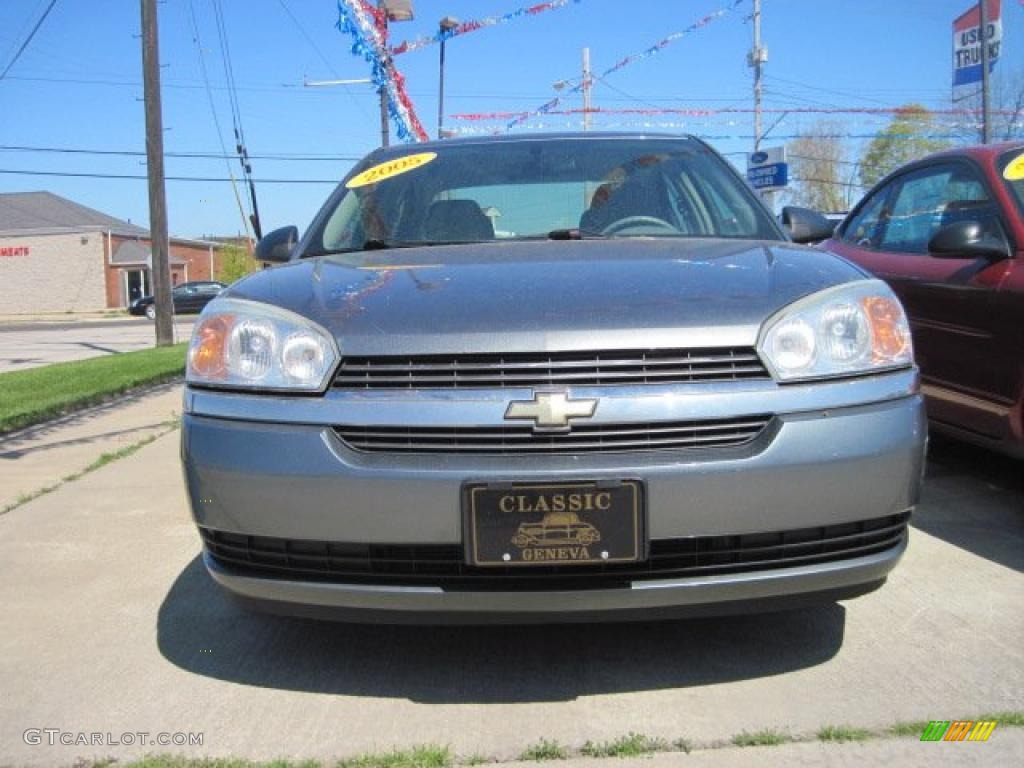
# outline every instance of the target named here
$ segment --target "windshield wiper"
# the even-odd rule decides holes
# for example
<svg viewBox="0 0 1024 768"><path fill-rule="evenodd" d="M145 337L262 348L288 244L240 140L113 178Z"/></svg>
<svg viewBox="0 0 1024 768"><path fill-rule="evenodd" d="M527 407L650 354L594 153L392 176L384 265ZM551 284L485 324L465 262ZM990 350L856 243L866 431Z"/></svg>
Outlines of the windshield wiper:
<svg viewBox="0 0 1024 768"><path fill-rule="evenodd" d="M549 231L546 236L549 240L573 240L596 239L607 239L607 236L600 232L585 229L575 228L568 228L564 229L557 229Z"/></svg>
<svg viewBox="0 0 1024 768"><path fill-rule="evenodd" d="M492 241L441 240L421 240L389 241L377 238L369 238L359 246L334 249L326 249L308 252L302 256L307 257L315 257L371 251L404 248L426 247L446 245L464 245Z"/></svg>

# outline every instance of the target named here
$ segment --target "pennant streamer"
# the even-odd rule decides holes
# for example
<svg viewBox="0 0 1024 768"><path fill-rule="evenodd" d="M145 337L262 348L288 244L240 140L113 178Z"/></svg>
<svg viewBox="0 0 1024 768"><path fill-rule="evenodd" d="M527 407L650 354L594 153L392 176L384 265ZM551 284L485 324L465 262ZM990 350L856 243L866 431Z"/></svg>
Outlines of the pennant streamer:
<svg viewBox="0 0 1024 768"><path fill-rule="evenodd" d="M748 141L754 138L753 134L717 134L697 132L692 131L693 126L685 123L666 121L632 121L603 125L602 128L613 129L630 129L689 130L695 136L707 141ZM570 130L577 131L581 129L582 122L567 121L563 123L544 121L527 123L526 128L535 131ZM963 138L962 134L952 133L927 133L929 134L891 135L894 140L923 138L952 140ZM460 128L455 131L458 135L490 135L502 133L501 128L475 127ZM881 135L875 131L870 133L842 133L821 135L821 138L848 139L872 139ZM787 141L805 138L805 134L794 133L782 135L772 135L773 140ZM963 127L980 127L975 125Z"/></svg>
<svg viewBox="0 0 1024 768"><path fill-rule="evenodd" d="M454 37L460 36L486 28L504 24L524 17L533 16L549 11L558 9L567 5L579 3L583 0L552 0L548 2L544 2L520 8L514 11L481 19L469 21L460 24L452 29L439 31L432 35L424 35L390 48L390 55L395 56L420 49Z"/></svg>
<svg viewBox="0 0 1024 768"><path fill-rule="evenodd" d="M720 108L612 108L593 107L589 109L579 108L546 110L545 114L558 115L592 114L635 115L674 115L696 117L708 117L727 114L749 114L755 112L753 108L726 107ZM883 116L892 115L900 115L907 112L906 107L857 107L835 108L795 107L793 108L761 108L762 114L858 114ZM458 113L449 115L452 119L471 122L507 120L514 118L529 118L535 112ZM927 110L926 120L930 116L959 116L978 117L981 110L949 109ZM993 110L992 114L1012 116L1017 113L1013 110ZM908 117L913 119L912 112Z"/></svg>
<svg viewBox="0 0 1024 768"><path fill-rule="evenodd" d="M734 10L746 0L733 0L729 5L698 20L685 29L668 36L646 50L625 57L601 74L598 78L603 78L637 61L651 57L678 40L704 27ZM531 112L521 114L510 121L506 125L506 129L510 129L533 116L550 113L558 107L564 97L581 91L585 84L581 82L566 91L565 95L556 97Z"/></svg>
<svg viewBox="0 0 1024 768"><path fill-rule="evenodd" d="M428 137L419 120L406 90L404 78L394 66L387 52L387 27L385 14L366 0L338 0L339 21L337 27L353 39L351 50L354 55L361 57L371 66L371 80L379 88L383 88L387 94L387 108L399 139L406 142L425 141Z"/></svg>

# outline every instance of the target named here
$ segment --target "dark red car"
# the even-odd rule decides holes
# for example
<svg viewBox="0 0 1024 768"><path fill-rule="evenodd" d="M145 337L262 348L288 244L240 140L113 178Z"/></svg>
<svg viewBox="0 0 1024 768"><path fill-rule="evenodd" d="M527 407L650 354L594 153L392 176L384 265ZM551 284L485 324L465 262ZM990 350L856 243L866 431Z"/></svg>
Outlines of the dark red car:
<svg viewBox="0 0 1024 768"><path fill-rule="evenodd" d="M908 312L931 427L1024 459L1024 183L1024 142L957 149L939 153L899 169L877 184L822 246L851 260L889 282Z"/></svg>

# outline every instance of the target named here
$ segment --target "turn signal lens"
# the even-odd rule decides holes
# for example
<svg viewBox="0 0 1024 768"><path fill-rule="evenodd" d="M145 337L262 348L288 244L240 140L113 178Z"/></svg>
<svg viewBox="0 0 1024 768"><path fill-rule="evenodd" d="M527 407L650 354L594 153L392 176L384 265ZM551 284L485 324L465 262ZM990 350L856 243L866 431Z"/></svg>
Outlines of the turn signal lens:
<svg viewBox="0 0 1024 768"><path fill-rule="evenodd" d="M911 338L907 322L901 307L895 299L883 297L864 297L862 302L871 327L872 337L872 351L875 358L883 362L895 360L907 353L911 344Z"/></svg>
<svg viewBox="0 0 1024 768"><path fill-rule="evenodd" d="M909 326L901 305L888 286L879 280L865 280L833 287L801 299L778 313L764 325L758 349L777 379L784 381L815 379L864 374L912 365L913 357Z"/></svg>
<svg viewBox="0 0 1024 768"><path fill-rule="evenodd" d="M233 315L216 315L200 322L194 331L189 350L189 369L203 377L213 379L222 379L226 374L225 350L227 337L233 320Z"/></svg>
<svg viewBox="0 0 1024 768"><path fill-rule="evenodd" d="M322 391L339 357L334 340L318 326L300 315L274 306L246 300L220 297L209 303L199 318L190 343L186 379L187 383L224 388L288 391Z"/></svg>

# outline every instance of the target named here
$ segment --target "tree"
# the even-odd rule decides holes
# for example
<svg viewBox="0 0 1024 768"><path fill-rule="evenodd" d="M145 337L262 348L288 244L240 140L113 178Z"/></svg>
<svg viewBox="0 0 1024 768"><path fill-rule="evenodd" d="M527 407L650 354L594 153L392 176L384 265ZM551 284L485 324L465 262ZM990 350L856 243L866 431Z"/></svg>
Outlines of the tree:
<svg viewBox="0 0 1024 768"><path fill-rule="evenodd" d="M910 104L902 107L897 111L887 127L869 143L861 157L860 177L865 187L870 187L889 173L905 164L948 146L947 141L930 137L937 129L933 115L924 107L918 104Z"/></svg>
<svg viewBox="0 0 1024 768"><path fill-rule="evenodd" d="M850 186L844 178L843 170L846 152L840 135L842 131L841 126L833 122L819 121L797 139L787 145L787 157L793 171L794 186L792 199L794 203L824 212L839 212L848 209L850 201L846 197Z"/></svg>
<svg viewBox="0 0 1024 768"><path fill-rule="evenodd" d="M218 277L220 281L229 284L255 271L257 267L255 260L249 250L241 246L233 244L223 244L220 250L220 267Z"/></svg>

